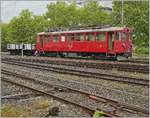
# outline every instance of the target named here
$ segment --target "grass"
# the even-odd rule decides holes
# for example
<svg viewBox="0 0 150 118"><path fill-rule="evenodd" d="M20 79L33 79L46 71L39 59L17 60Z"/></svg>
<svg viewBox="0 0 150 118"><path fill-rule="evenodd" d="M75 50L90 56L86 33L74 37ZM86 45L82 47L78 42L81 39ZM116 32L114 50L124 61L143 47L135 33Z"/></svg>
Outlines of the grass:
<svg viewBox="0 0 150 118"><path fill-rule="evenodd" d="M148 58L149 56L149 54L141 54L133 53L133 56L131 57L136 58Z"/></svg>
<svg viewBox="0 0 150 118"><path fill-rule="evenodd" d="M5 107L1 108L1 117L18 117L22 116L23 110L18 107L17 107L10 105L6 105L8 106L3 106Z"/></svg>
<svg viewBox="0 0 150 118"><path fill-rule="evenodd" d="M1 108L1 117L16 117L14 118L19 117L27 117L40 116L38 115L44 112L48 110L47 109L53 105L52 101L43 99L41 100L36 101L32 104L28 103L25 104L29 104L28 108L26 105L20 105L16 106L8 104Z"/></svg>
<svg viewBox="0 0 150 118"><path fill-rule="evenodd" d="M51 106L52 106L53 102L52 104L52 101L46 100L41 100L37 102L34 107L37 109L45 109Z"/></svg>

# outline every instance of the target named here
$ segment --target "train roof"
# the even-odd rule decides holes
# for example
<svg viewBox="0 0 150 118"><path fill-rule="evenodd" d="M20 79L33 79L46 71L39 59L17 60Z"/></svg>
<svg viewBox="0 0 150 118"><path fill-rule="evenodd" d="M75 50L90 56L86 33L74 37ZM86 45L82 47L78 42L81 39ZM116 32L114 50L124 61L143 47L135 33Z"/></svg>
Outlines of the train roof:
<svg viewBox="0 0 150 118"><path fill-rule="evenodd" d="M99 32L112 31L120 31L126 29L130 29L126 27L109 27L109 28L95 29L80 29L70 30L58 31L46 32L42 32L38 33L38 35L42 35L46 34L44 35L53 34L59 34L70 33L74 33L87 32L94 32L101 31Z"/></svg>

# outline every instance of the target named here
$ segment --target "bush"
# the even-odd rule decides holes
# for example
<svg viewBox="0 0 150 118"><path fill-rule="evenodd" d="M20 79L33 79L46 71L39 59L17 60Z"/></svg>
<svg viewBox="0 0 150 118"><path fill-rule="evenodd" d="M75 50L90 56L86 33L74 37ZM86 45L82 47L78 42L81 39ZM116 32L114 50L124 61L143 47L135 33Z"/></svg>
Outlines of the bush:
<svg viewBox="0 0 150 118"><path fill-rule="evenodd" d="M7 44L5 43L1 43L1 52L6 52L7 50Z"/></svg>
<svg viewBox="0 0 150 118"><path fill-rule="evenodd" d="M148 48L142 47L138 47L135 49L135 53L140 54L149 54L149 48L147 47Z"/></svg>

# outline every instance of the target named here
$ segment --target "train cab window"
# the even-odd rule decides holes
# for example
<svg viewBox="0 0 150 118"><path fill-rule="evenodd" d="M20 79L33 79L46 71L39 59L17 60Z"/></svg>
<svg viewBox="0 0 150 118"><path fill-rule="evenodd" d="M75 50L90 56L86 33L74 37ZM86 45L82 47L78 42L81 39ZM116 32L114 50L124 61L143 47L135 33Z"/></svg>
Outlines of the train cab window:
<svg viewBox="0 0 150 118"><path fill-rule="evenodd" d="M89 41L94 41L94 33L87 33L86 36L86 40Z"/></svg>
<svg viewBox="0 0 150 118"><path fill-rule="evenodd" d="M132 37L132 33L128 33L128 39L130 40L134 39Z"/></svg>
<svg viewBox="0 0 150 118"><path fill-rule="evenodd" d="M126 33L126 39L128 40L132 40L132 33Z"/></svg>
<svg viewBox="0 0 150 118"><path fill-rule="evenodd" d="M47 42L50 42L50 36L48 35L46 35L45 38Z"/></svg>
<svg viewBox="0 0 150 118"><path fill-rule="evenodd" d="M75 39L75 38L74 34L67 34L67 41L74 41Z"/></svg>
<svg viewBox="0 0 150 118"><path fill-rule="evenodd" d="M126 40L126 35L123 31L122 36L122 40Z"/></svg>
<svg viewBox="0 0 150 118"><path fill-rule="evenodd" d="M40 38L40 40L44 40L45 36L43 35L41 35Z"/></svg>
<svg viewBox="0 0 150 118"><path fill-rule="evenodd" d="M84 34L82 33L77 33L76 36L75 40L76 38L76 41L84 41Z"/></svg>
<svg viewBox="0 0 150 118"><path fill-rule="evenodd" d="M54 42L58 42L59 40L59 36L57 35L55 36L53 36L53 40Z"/></svg>
<svg viewBox="0 0 150 118"><path fill-rule="evenodd" d="M126 33L126 39L129 40L129 35L130 34Z"/></svg>
<svg viewBox="0 0 150 118"><path fill-rule="evenodd" d="M116 32L116 40L122 39L121 38L121 32Z"/></svg>
<svg viewBox="0 0 150 118"><path fill-rule="evenodd" d="M96 38L97 41L105 41L106 37L106 34L104 33L97 33Z"/></svg>

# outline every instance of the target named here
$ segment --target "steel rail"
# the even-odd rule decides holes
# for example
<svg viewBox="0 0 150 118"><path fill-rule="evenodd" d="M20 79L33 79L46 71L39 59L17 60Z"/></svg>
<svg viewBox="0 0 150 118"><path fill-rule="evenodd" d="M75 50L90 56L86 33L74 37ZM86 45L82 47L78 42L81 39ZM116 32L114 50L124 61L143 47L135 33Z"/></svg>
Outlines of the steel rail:
<svg viewBox="0 0 150 118"><path fill-rule="evenodd" d="M118 62L127 62L139 64L149 64L149 61L136 60L121 60Z"/></svg>
<svg viewBox="0 0 150 118"><path fill-rule="evenodd" d="M6 63L16 65L27 67L31 67L36 69L40 69L48 71L57 72L57 73L70 74L79 76L90 77L92 78L93 77L95 78L107 80L120 82L133 84L145 86L149 86L149 80L141 79L140 79L129 77L120 76L107 74L103 74L94 72L90 72L78 70L72 69L62 68L49 66L38 64L26 62L18 61L14 61L10 62L6 61L1 61L4 63Z"/></svg>
<svg viewBox="0 0 150 118"><path fill-rule="evenodd" d="M92 116L92 114L96 111L95 110L88 107L89 106L82 105L72 101L68 100L65 99L52 94L44 91L42 90L37 89L33 87L28 86L23 84L17 83L19 82L14 82L14 81L7 79L9 78L2 77L1 80L15 85L29 89L36 92L40 93L44 95L46 95L55 99L59 101L60 101L74 105L84 109L90 112ZM106 111L99 109L104 112L104 116L109 117L115 117L113 116L117 117L121 117L120 116L110 113L109 113Z"/></svg>
<svg viewBox="0 0 150 118"><path fill-rule="evenodd" d="M60 65L75 66L82 67L84 66L88 68L95 68L109 70L115 68L120 71L135 72L143 73L147 74L149 71L149 65L143 65L135 64L131 64L116 62L115 63L109 62L98 62L98 63L90 61L82 61L66 60L68 61L64 60L50 60L46 59L48 60L40 59L33 59L19 58L19 59L20 60L25 61L32 61L32 62L34 61L44 63L55 64L59 65L62 64ZM17 59L13 59L5 58L5 60L18 60Z"/></svg>
<svg viewBox="0 0 150 118"><path fill-rule="evenodd" d="M127 104L116 101L105 97L93 94L80 90L74 89L70 87L67 87L63 85L54 84L56 85L54 85L38 79L34 79L29 77L26 77L26 76L15 73L5 70L2 69L2 74L7 74L9 75L18 77L23 78L27 80L31 80L39 83L44 84L48 86L54 87L55 88L59 87L64 88L70 90L74 92L80 93L86 95L88 97L98 101L101 102L109 103L110 105L114 107L114 106L118 108L121 106L121 108L124 108L129 109L134 111L139 112L146 114L149 114L149 111L146 109L132 105Z"/></svg>

